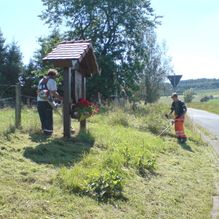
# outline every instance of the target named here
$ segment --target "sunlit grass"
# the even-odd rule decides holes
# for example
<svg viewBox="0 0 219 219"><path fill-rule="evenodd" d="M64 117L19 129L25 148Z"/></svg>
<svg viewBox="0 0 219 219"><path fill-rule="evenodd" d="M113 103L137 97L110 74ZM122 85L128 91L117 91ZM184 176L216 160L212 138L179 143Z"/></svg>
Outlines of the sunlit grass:
<svg viewBox="0 0 219 219"><path fill-rule="evenodd" d="M24 131L24 132L35 133L35 132L40 133L41 126L39 116L36 108L35 107L31 108L23 107L21 111L21 125L20 129ZM0 109L0 134L4 133L5 132L9 132L12 128L14 131L15 123L15 109L11 108L6 108L4 109ZM53 115L54 121L55 132L61 132L63 123L62 116L60 109L59 112L55 111L54 111Z"/></svg>
<svg viewBox="0 0 219 219"><path fill-rule="evenodd" d="M0 137L0 176L0 218L108 218L145 218L152 219L156 218L205 219L210 219L210 214L214 190L215 158L210 147L203 143L198 135L194 133L192 125L188 123L186 132L189 138L187 145L179 145L173 135L173 130L170 130L162 136L158 137L159 132L169 123L165 120L164 114L169 108L164 104L154 104L145 106L141 105L134 113L131 108L120 109L116 108L108 110L89 119L87 132L78 132L78 123L75 119L72 124L76 131L75 135L69 140L62 138L62 119L59 114L54 113L54 123L55 132L53 137L47 138L39 133L40 127L38 115L36 109L23 109L22 116L22 130L15 130L8 134L8 138ZM100 198L106 196L101 192L107 192L109 200ZM101 193L95 193L92 188L100 189ZM120 178L110 178L109 173ZM5 116L13 114L6 111ZM111 188L107 187L111 182ZM112 185L118 185L122 184L122 187Z"/></svg>
<svg viewBox="0 0 219 219"><path fill-rule="evenodd" d="M219 114L219 99L212 99L214 100L210 100L207 102L194 102L189 104L189 108L190 107L198 109L205 110L209 112L216 113L214 114Z"/></svg>
<svg viewBox="0 0 219 219"><path fill-rule="evenodd" d="M16 126L15 125L15 110L11 108L3 108L5 109L0 109L0 133L4 132L10 129L10 127Z"/></svg>

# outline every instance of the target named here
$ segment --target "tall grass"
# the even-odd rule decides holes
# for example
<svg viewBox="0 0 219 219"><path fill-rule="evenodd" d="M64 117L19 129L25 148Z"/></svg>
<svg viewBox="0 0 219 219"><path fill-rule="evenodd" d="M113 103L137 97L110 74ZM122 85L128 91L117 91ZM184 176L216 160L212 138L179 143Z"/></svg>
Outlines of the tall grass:
<svg viewBox="0 0 219 219"><path fill-rule="evenodd" d="M11 108L5 108L0 110L0 133L6 132L7 131L12 127L14 126L15 122L15 110Z"/></svg>
<svg viewBox="0 0 219 219"><path fill-rule="evenodd" d="M74 168L67 169L66 167L62 168L57 178L59 184L63 187L71 191L78 192L83 194L90 190L90 185L99 183L104 176L108 176L109 173L114 172L119 179L126 179L130 173L127 173L133 171L141 176L145 177L152 174L156 167L156 158L159 153L171 148L172 146L155 136L164 128L165 122L163 114L166 110L166 105L161 105L155 104L148 106L139 106L137 110L133 112L131 108L122 109L116 108L110 111L96 116L90 120L89 131L95 140L94 146L91 150L89 154L85 155L81 162L75 165ZM106 190L101 192L106 195ZM121 186L126 181L122 181ZM98 197L98 199L102 199L104 197Z"/></svg>

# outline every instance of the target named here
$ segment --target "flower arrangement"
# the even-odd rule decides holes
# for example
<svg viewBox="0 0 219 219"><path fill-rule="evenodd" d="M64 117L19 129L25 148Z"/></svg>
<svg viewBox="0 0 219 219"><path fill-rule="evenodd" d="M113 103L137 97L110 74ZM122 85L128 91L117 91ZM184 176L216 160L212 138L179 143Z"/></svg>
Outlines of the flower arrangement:
<svg viewBox="0 0 219 219"><path fill-rule="evenodd" d="M79 120L77 121L82 121L96 114L99 110L98 106L96 104L89 101L85 99L81 98L82 99L79 99L78 103L73 105L72 108L72 118L76 118Z"/></svg>

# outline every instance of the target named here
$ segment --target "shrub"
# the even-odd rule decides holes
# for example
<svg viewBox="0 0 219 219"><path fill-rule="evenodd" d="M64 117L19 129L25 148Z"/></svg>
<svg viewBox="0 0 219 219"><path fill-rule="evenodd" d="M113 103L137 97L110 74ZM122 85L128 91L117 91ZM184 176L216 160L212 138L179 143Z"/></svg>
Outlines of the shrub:
<svg viewBox="0 0 219 219"><path fill-rule="evenodd" d="M184 101L187 103L193 102L192 101L194 98L194 93L193 89L188 89L190 90L187 90L183 93L184 97Z"/></svg>
<svg viewBox="0 0 219 219"><path fill-rule="evenodd" d="M87 188L86 193L90 196L94 198L98 201L104 202L108 202L110 199L115 198L121 198L122 196L123 184L123 180L116 171L111 170L102 175L95 177L87 184Z"/></svg>
<svg viewBox="0 0 219 219"><path fill-rule="evenodd" d="M200 102L206 102L210 100L211 99L213 99L213 96L211 95L209 96L205 96L200 99Z"/></svg>
<svg viewBox="0 0 219 219"><path fill-rule="evenodd" d="M143 176L145 176L149 173L147 172L152 172L150 173L154 172L155 168L156 162L155 158L153 158L146 160L144 156L142 156L139 158L138 165L138 170L140 175Z"/></svg>

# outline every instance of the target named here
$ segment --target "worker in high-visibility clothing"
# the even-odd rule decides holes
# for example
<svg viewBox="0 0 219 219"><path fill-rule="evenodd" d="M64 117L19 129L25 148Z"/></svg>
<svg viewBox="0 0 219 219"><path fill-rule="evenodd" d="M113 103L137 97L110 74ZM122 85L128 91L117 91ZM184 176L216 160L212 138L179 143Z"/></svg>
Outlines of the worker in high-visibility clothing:
<svg viewBox="0 0 219 219"><path fill-rule="evenodd" d="M44 134L49 136L52 135L53 131L53 107L51 103L53 98L57 99L62 100L62 98L57 91L57 84L55 80L58 75L58 72L54 69L49 69L47 75L43 78L40 81L38 86L37 95L37 107L41 123L41 127Z"/></svg>
<svg viewBox="0 0 219 219"><path fill-rule="evenodd" d="M174 121L176 137L177 137L180 143L185 143L187 139L184 129L185 113L186 115L187 109L187 108L184 102L180 100L179 99L177 93L173 93L171 97L173 101L171 106L171 110L169 114L167 115L170 116L174 111Z"/></svg>

